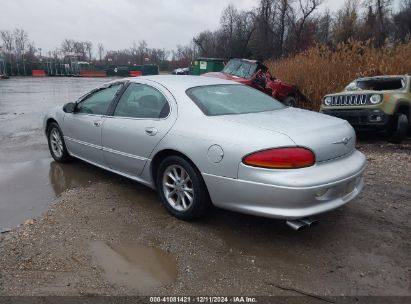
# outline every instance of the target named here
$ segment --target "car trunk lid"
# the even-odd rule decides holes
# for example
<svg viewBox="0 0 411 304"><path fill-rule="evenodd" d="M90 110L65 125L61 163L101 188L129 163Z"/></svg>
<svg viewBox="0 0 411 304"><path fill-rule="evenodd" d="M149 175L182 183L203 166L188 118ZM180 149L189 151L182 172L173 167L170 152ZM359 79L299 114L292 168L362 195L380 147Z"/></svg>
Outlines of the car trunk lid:
<svg viewBox="0 0 411 304"><path fill-rule="evenodd" d="M346 121L333 117L315 112L292 108L266 112L232 115L217 116L216 118L230 121L285 134L298 146L309 148L315 153L316 161L324 161L339 157L352 152L355 148L355 133L352 127ZM267 149L275 147L275 143L270 143L268 138Z"/></svg>

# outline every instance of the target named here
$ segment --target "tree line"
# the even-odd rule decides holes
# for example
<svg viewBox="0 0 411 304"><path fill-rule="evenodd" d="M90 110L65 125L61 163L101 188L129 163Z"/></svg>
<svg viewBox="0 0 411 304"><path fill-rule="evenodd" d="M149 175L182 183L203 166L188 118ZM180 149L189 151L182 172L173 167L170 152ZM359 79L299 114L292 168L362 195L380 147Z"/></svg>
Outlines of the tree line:
<svg viewBox="0 0 411 304"><path fill-rule="evenodd" d="M342 8L333 13L328 9L319 10L326 4L321 0L260 0L258 7L248 11L241 11L230 5L222 12L219 28L214 32L204 31L195 36L193 40L200 56L229 58L234 57L253 58L261 60L272 59L291 56L317 44L325 44L329 46L334 46L350 40L363 41L371 40L375 47L380 48L385 46L409 41L411 37L411 0L401 0L399 9L394 12L392 0L346 0Z"/></svg>
<svg viewBox="0 0 411 304"><path fill-rule="evenodd" d="M261 60L274 59L292 56L317 44L322 44L332 47L351 40L362 41L371 41L377 49L395 44L408 42L411 38L411 0L402 0L398 9L394 11L392 0L346 0L342 8L334 12L324 8L323 0L261 0L256 8L249 10L239 10L232 4L226 7L222 12L218 29L214 31L206 30L195 35L188 45L179 45L173 50L150 48L144 40L134 43L128 48L117 50L108 50L99 42L95 47L91 41L79 41L72 39L64 39L58 47L46 53L36 46L24 29L0 30L1 54L11 63L32 62L36 63L46 60L56 60L67 63L71 60L118 65L138 65L150 63L159 65L162 70L188 66L195 57L217 57L226 59L235 57L250 58Z"/></svg>
<svg viewBox="0 0 411 304"><path fill-rule="evenodd" d="M23 29L17 29L13 30L0 30L0 60L3 56L14 71L28 63L35 64L44 63L49 61L69 63L74 62L87 62L95 64L116 65L133 65L154 64L159 65L161 70L168 70L182 64L187 66L195 55L190 48L179 46L174 50L169 50L158 48L150 48L145 40L133 42L131 47L119 50L106 50L103 44L99 42L95 47L91 41L80 41L72 39L64 39L59 46L52 50L45 52L40 48L36 48L34 41L31 41L27 31Z"/></svg>

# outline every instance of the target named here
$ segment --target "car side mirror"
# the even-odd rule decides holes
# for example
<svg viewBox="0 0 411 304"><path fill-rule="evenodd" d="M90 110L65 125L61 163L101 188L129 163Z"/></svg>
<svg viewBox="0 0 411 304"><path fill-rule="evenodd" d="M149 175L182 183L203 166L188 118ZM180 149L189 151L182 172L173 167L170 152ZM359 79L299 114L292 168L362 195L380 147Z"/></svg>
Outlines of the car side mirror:
<svg viewBox="0 0 411 304"><path fill-rule="evenodd" d="M66 113L73 113L75 109L76 105L75 103L71 102L67 103L63 106L63 111Z"/></svg>

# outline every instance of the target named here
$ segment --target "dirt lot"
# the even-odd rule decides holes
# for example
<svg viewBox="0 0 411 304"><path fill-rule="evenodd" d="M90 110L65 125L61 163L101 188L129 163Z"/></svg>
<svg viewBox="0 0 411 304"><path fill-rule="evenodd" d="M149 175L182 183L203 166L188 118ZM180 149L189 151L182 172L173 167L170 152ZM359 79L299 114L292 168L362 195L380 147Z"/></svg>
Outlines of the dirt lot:
<svg viewBox="0 0 411 304"><path fill-rule="evenodd" d="M4 198L12 199L27 188L32 189L19 199L32 199L34 205L54 203L40 216L26 220L20 219L20 226L0 235L0 295L251 295L314 295L318 296L363 295L411 295L410 281L411 273L411 140L399 145L386 144L379 136L361 135L358 147L367 156L368 164L365 174L366 185L363 192L355 201L333 212L321 216L319 225L299 232L291 231L283 222L216 210L208 217L198 222L189 223L177 220L166 213L155 192L136 183L78 161L63 166L52 162L48 156L46 144L39 125L19 133L12 130L1 133L0 162L0 185L10 183L3 187L0 206L8 205ZM8 168L12 168L14 183L4 177ZM25 178L27 170L37 172L37 176ZM23 165L23 173L13 169ZM0 125L8 123L7 119L0 120ZM44 173L48 182L41 181ZM47 170L42 171L44 162Z"/></svg>

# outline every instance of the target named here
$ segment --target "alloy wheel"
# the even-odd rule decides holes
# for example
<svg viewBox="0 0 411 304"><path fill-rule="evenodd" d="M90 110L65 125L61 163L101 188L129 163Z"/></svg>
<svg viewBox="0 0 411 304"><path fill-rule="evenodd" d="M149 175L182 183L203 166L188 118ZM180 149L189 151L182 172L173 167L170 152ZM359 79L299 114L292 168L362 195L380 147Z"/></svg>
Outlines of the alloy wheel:
<svg viewBox="0 0 411 304"><path fill-rule="evenodd" d="M185 211L189 209L193 202L194 198L194 190L192 181L188 173L182 166L178 165L171 165L166 168L163 174L163 179L162 179L164 195L169 205L173 208L178 211Z"/></svg>
<svg viewBox="0 0 411 304"><path fill-rule="evenodd" d="M61 158L63 154L63 142L59 131L55 128L53 128L50 133L49 137L52 151L54 155L58 158Z"/></svg>

